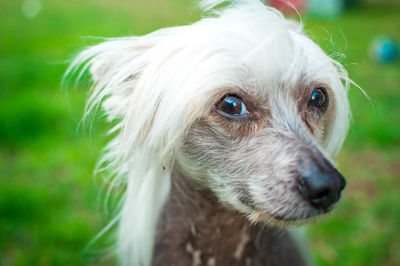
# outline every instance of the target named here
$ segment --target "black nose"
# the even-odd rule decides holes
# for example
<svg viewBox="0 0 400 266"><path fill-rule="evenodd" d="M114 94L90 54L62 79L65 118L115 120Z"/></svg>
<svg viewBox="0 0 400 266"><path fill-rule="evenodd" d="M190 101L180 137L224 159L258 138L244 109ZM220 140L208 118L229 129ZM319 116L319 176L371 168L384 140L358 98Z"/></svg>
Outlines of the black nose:
<svg viewBox="0 0 400 266"><path fill-rule="evenodd" d="M315 208L325 209L327 208L339 200L341 192L344 189L346 182L342 175L328 162L324 159L322 160L315 160L302 164L297 184L298 189L303 198L312 204Z"/></svg>

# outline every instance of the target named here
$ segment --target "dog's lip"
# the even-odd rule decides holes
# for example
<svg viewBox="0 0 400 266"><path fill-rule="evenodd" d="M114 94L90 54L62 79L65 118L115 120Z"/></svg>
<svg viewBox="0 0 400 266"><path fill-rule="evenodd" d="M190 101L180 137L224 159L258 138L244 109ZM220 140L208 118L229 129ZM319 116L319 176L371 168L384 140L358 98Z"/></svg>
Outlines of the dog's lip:
<svg viewBox="0 0 400 266"><path fill-rule="evenodd" d="M337 203L335 203L325 208L317 208L309 204L307 204L301 208L305 208L301 215L296 216L292 214L293 215L289 215L290 211L287 213L279 213L268 210L268 208L263 208L257 204L252 204L252 206L247 205L247 206L255 216L253 216L252 220L256 221L260 220L264 220L268 222L268 220L272 218L275 222L292 223L297 223L295 222L303 223L307 221L307 220L311 220L324 215L331 212L335 208ZM265 218L259 218L263 216Z"/></svg>
<svg viewBox="0 0 400 266"><path fill-rule="evenodd" d="M277 220L287 222L292 222L304 220L312 218L318 216L318 213L317 215L313 215L305 217L298 217L294 218L290 217L285 217L282 215L272 215L270 216Z"/></svg>
<svg viewBox="0 0 400 266"><path fill-rule="evenodd" d="M305 220L317 217L328 213L331 211L332 211L333 207L329 207L331 208L321 209L317 209L313 208L314 210L309 212L307 215L298 217L288 217L283 214L284 215L281 215L270 213L269 214L271 217L279 221L286 222L293 222Z"/></svg>
<svg viewBox="0 0 400 266"><path fill-rule="evenodd" d="M302 220L305 218L287 218L281 215L271 215L271 217L280 221L295 221Z"/></svg>

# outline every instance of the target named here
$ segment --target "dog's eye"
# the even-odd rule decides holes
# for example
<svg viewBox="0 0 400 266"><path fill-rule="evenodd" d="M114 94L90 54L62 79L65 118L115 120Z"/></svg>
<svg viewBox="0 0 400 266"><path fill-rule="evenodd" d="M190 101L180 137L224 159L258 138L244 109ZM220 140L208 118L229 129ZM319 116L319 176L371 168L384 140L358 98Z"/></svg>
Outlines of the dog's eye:
<svg viewBox="0 0 400 266"><path fill-rule="evenodd" d="M240 116L246 114L248 114L248 112L245 105L242 100L238 97L233 95L226 95L217 105L217 109L221 114L229 117L236 116Z"/></svg>
<svg viewBox="0 0 400 266"><path fill-rule="evenodd" d="M328 101L328 97L326 91L326 89L322 88L316 88L312 93L309 101L309 105L312 106L319 108L320 108L326 105Z"/></svg>

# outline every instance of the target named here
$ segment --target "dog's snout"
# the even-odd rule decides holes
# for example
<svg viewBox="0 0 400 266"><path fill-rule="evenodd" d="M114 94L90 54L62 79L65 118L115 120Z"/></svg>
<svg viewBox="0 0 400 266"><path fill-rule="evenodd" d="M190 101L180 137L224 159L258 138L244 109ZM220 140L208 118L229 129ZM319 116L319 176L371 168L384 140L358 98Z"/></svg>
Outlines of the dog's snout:
<svg viewBox="0 0 400 266"><path fill-rule="evenodd" d="M303 164L297 181L297 188L304 199L311 203L315 208L326 209L339 200L341 192L344 189L346 182L342 175L328 162L324 160L323 162L311 161L306 164Z"/></svg>

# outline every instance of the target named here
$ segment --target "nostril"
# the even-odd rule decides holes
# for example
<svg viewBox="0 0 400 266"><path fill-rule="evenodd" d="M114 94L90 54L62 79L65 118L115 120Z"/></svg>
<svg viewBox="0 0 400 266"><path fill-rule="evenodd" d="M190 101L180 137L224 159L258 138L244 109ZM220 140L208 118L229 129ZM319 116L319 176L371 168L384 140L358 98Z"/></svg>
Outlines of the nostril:
<svg viewBox="0 0 400 266"><path fill-rule="evenodd" d="M318 191L314 198L316 199L323 198L327 196L331 193L329 189L327 188L322 188L322 189L319 193Z"/></svg>
<svg viewBox="0 0 400 266"><path fill-rule="evenodd" d="M333 203L333 200L332 195L333 195L332 191L328 188L321 188L323 189L319 192L318 190L314 195L312 194L310 195L309 200L312 205L319 208L326 208Z"/></svg>
<svg viewBox="0 0 400 266"><path fill-rule="evenodd" d="M320 208L325 208L332 204L332 189L324 182L319 182L312 177L303 176L298 179L298 189L303 198L309 202L315 207Z"/></svg>

